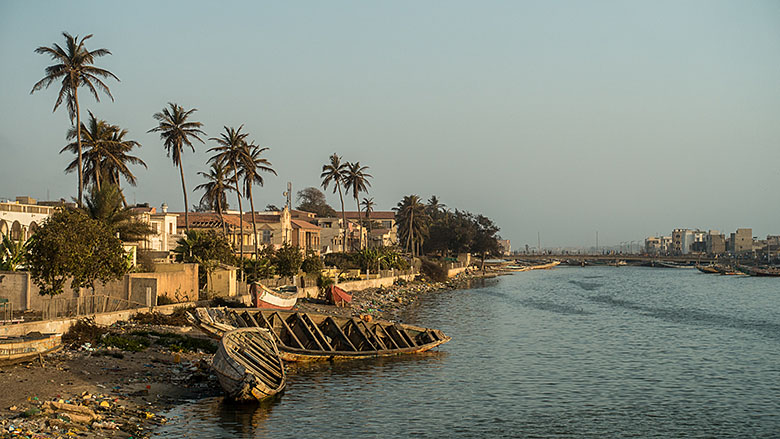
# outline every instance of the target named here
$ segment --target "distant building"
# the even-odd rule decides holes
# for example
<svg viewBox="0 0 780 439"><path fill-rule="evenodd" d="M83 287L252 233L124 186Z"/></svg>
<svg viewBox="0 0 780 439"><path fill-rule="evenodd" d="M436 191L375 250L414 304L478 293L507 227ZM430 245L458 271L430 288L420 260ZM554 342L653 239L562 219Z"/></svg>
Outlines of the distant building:
<svg viewBox="0 0 780 439"><path fill-rule="evenodd" d="M508 256L511 255L511 243L509 239L505 239L507 240L498 240L498 243L504 256Z"/></svg>
<svg viewBox="0 0 780 439"><path fill-rule="evenodd" d="M706 238L706 253L712 255L717 255L722 254L726 252L726 239L724 235L719 232L715 230L710 230Z"/></svg>
<svg viewBox="0 0 780 439"><path fill-rule="evenodd" d="M752 228L741 228L736 230L736 232L731 234L730 238L729 251L735 254L742 254L754 251L753 250L753 245Z"/></svg>
<svg viewBox="0 0 780 439"><path fill-rule="evenodd" d="M138 250L144 250L166 252L173 250L177 245L178 239L184 236L179 233L177 222L178 215L173 213L169 213L167 204L163 203L161 207L161 212L157 212L157 208L146 205L133 207L131 209L139 220L149 225L153 233L138 243Z"/></svg>

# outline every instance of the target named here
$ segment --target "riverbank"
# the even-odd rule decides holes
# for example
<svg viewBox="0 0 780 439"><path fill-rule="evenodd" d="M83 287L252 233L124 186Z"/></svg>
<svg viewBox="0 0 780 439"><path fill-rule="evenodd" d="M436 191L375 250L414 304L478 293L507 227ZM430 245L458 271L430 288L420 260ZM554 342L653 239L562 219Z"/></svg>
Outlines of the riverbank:
<svg viewBox="0 0 780 439"><path fill-rule="evenodd" d="M13 390L0 393L0 437L56 438L63 437L108 438L148 437L152 429L168 422L160 413L186 401L221 395L221 388L208 368L216 344L199 331L188 325L182 311L169 316L142 314L129 321L118 322L108 327L81 325L72 332L65 347L60 351L45 357L43 364L39 361L0 368L0 388ZM370 315L378 319L398 321L405 310L413 306L422 295L470 287L472 282L483 277L480 273L465 273L444 282L433 282L423 276L412 282L400 281L389 287L367 289L353 292L353 301L350 307L340 308L317 299L300 300L296 308L301 311L346 316ZM489 272L487 278L496 275Z"/></svg>

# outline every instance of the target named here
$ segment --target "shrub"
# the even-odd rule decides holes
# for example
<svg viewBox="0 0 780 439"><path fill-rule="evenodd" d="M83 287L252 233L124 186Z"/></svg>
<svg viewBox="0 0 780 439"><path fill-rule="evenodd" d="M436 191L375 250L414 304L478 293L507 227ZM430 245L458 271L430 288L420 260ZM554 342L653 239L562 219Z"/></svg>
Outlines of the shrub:
<svg viewBox="0 0 780 439"><path fill-rule="evenodd" d="M422 258L421 263L421 269L424 274L433 280L437 282L443 282L448 279L447 270L435 261L430 260L426 258Z"/></svg>

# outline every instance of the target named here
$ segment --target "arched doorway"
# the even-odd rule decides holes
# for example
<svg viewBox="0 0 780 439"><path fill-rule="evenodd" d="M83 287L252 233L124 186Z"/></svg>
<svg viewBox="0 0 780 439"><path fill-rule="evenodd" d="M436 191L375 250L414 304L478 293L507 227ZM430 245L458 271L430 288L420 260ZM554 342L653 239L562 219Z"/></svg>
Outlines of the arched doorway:
<svg viewBox="0 0 780 439"><path fill-rule="evenodd" d="M6 221L0 219L0 237L7 235L8 235L9 231L9 229L8 225Z"/></svg>
<svg viewBox="0 0 780 439"><path fill-rule="evenodd" d="M10 234L11 239L17 241L23 239L23 230L21 225L18 221L14 221L11 227Z"/></svg>

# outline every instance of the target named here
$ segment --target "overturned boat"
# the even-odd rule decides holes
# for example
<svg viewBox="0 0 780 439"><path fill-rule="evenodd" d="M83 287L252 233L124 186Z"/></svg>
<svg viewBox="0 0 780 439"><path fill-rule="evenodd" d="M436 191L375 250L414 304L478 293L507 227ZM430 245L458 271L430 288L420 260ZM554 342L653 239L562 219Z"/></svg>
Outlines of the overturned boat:
<svg viewBox="0 0 780 439"><path fill-rule="evenodd" d="M212 368L216 373L219 382L227 394L236 401L259 401L272 397L282 391L286 383L286 377L283 363L272 335L267 329L257 328L241 328L226 332L222 338L217 352L212 361Z"/></svg>
<svg viewBox="0 0 780 439"><path fill-rule="evenodd" d="M331 304L341 307L349 306L352 300L352 296L342 289L335 285L331 285L326 291L326 301Z"/></svg>
<svg viewBox="0 0 780 439"><path fill-rule="evenodd" d="M442 331L405 324L382 321L369 321L354 317L350 318L311 313L263 309L198 308L189 317L191 322L213 337L220 338L234 328L251 328L256 327L269 329L275 340L281 357L285 361L320 361L325 360L370 358L428 351L450 340Z"/></svg>

